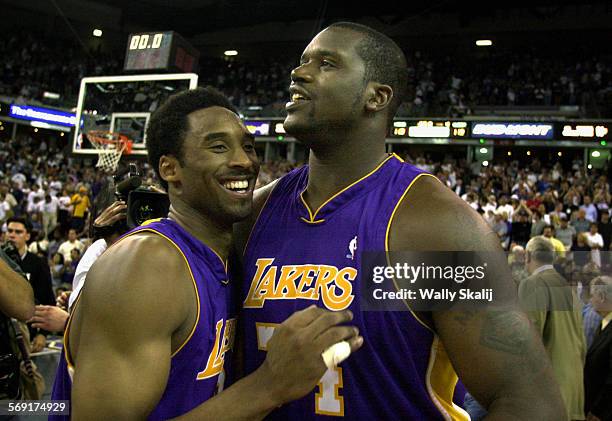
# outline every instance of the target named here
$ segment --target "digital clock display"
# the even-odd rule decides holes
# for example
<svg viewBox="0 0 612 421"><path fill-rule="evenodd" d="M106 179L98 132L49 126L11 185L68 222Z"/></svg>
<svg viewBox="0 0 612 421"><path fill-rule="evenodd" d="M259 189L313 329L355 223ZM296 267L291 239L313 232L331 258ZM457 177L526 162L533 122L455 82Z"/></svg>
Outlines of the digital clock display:
<svg viewBox="0 0 612 421"><path fill-rule="evenodd" d="M128 40L125 62L125 70L143 70L162 69L168 66L171 51L172 39L172 31L166 32L144 33L131 34Z"/></svg>

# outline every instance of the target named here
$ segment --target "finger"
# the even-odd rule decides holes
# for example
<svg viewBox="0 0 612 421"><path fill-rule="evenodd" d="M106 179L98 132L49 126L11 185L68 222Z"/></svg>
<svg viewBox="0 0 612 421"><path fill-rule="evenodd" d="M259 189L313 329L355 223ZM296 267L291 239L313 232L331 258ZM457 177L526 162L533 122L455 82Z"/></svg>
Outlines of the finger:
<svg viewBox="0 0 612 421"><path fill-rule="evenodd" d="M36 315L29 320L33 323L36 322L43 322L47 319L45 317L38 315Z"/></svg>
<svg viewBox="0 0 612 421"><path fill-rule="evenodd" d="M315 343L318 352L322 352L326 349L335 344L342 341L347 340L353 339L359 336L359 332L357 328L353 326L338 326L330 328L316 338Z"/></svg>
<svg viewBox="0 0 612 421"><path fill-rule="evenodd" d="M46 330L49 330L47 325L45 324L47 323L33 323L32 326L34 328L38 328Z"/></svg>
<svg viewBox="0 0 612 421"><path fill-rule="evenodd" d="M352 338L351 338L347 341L349 344L351 348L351 353L356 351L357 350L362 346L364 342L364 338L359 335Z"/></svg>
<svg viewBox="0 0 612 421"><path fill-rule="evenodd" d="M353 315L351 311L345 310L346 311L332 312L326 311L319 315L319 317L312 321L308 327L308 330L306 334L311 335L308 337L315 338L323 332L333 326L351 321L353 319Z"/></svg>
<svg viewBox="0 0 612 421"><path fill-rule="evenodd" d="M295 326L303 327L308 325L326 310L319 308L315 305L311 305L311 306L305 309L296 312L292 314L289 318L285 320L284 324Z"/></svg>

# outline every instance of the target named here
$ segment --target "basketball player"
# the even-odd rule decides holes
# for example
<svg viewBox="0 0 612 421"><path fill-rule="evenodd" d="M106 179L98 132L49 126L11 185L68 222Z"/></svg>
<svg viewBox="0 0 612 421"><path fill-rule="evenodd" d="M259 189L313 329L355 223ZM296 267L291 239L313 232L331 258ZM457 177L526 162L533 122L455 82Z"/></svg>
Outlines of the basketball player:
<svg viewBox="0 0 612 421"><path fill-rule="evenodd" d="M226 262L230 248L232 224L250 214L252 207L252 194L259 166L254 147L254 139L233 111L228 100L216 90L200 88L175 95L151 116L147 142L148 157L169 194L171 207L168 218L152 221L130 232L107 250L93 265L66 327L65 352L55 384L52 399L72 399L72 417L79 420L142 419L164 420L171 418L229 420L260 418L277 406L302 396L315 386L326 369L320 353L333 344L346 339L355 350L363 342L353 326L335 326L350 321L351 312L334 313L311 307L290 317L279 329L269 345L269 356L261 368L216 396L223 388L226 362L233 343L236 321L230 300L231 295Z"/></svg>
<svg viewBox="0 0 612 421"><path fill-rule="evenodd" d="M255 192L253 216L237 227L237 248L243 252L244 287L245 363L246 373L255 371L266 359L266 339L294 312L313 304L332 310L352 310L364 341L363 349L336 368L328 370L320 381L318 389L270 414L273 419L316 419L339 415L351 419L409 419L414 420L467 419L468 415L451 401L458 376L473 395L486 406L492 419L561 420L564 416L563 404L545 354L525 315L518 311L499 313L473 311L451 312L382 312L360 311L360 263L362 251L432 251L455 250L500 251L499 242L482 218L435 178L385 152L385 137L407 85L405 57L395 42L366 26L339 22L318 33L303 52L299 66L292 71L285 130L311 149L308 165ZM509 273L496 273L511 285Z"/></svg>

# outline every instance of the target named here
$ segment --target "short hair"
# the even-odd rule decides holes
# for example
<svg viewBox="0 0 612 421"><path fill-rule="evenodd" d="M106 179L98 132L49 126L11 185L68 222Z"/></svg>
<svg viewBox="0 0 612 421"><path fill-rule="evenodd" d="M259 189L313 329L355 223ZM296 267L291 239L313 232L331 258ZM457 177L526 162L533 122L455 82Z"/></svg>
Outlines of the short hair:
<svg viewBox="0 0 612 421"><path fill-rule="evenodd" d="M237 114L237 111L226 96L215 88L208 86L180 92L171 96L151 115L147 130L147 140L146 145L149 163L153 167L158 178L164 189L168 190L168 183L162 179L159 170L159 161L162 155L171 155L177 158L179 162L183 164L183 143L185 135L188 130L188 114L201 109L217 106L225 108Z"/></svg>
<svg viewBox="0 0 612 421"><path fill-rule="evenodd" d="M327 28L337 28L348 29L358 33L363 37L356 48L358 54L365 64L365 76L366 82L373 81L388 85L393 89L393 97L389 105L388 125L390 125L400 105L405 99L408 88L408 72L406 58L401 48L391 38L367 26L352 22L337 22Z"/></svg>
<svg viewBox="0 0 612 421"><path fill-rule="evenodd" d="M555 230L554 226L549 224L547 226L546 224L543 228L543 230L548 229L552 229L550 230L554 232Z"/></svg>
<svg viewBox="0 0 612 421"><path fill-rule="evenodd" d="M591 281L590 290L591 295L598 293L602 295L605 301L612 301L612 277L603 275L605 276L599 276L595 278Z"/></svg>
<svg viewBox="0 0 612 421"><path fill-rule="evenodd" d="M22 224L25 228L26 232L31 234L32 230L32 226L29 220L25 218L21 217L14 216L9 218L6 220L7 228L10 223L18 223Z"/></svg>
<svg viewBox="0 0 612 421"><path fill-rule="evenodd" d="M532 259L538 262L548 264L552 264L554 260L554 247L551 241L545 237L541 236L535 236L529 240L526 246L526 252L530 255Z"/></svg>

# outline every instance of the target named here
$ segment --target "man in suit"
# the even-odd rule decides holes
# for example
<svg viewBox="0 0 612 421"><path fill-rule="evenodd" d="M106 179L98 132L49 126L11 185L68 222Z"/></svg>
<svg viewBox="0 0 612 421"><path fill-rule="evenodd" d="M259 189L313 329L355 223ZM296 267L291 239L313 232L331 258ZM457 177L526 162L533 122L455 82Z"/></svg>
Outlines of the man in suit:
<svg viewBox="0 0 612 421"><path fill-rule="evenodd" d="M584 405L583 370L586 348L579 302L577 295L567 282L553 267L554 255L554 247L548 239L542 236L535 236L526 245L526 269L530 276L520 283L519 290L519 298L536 330L541 334L544 345L551 360L552 366L566 406L568 420L585 420L583 411Z"/></svg>
<svg viewBox="0 0 612 421"><path fill-rule="evenodd" d="M45 259L41 258L27 250L27 241L30 239L31 227L30 223L26 219L18 217L13 217L8 219L7 224L7 229L9 241L13 243L19 254L21 260L17 262L21 268L32 287L34 294L36 304L55 305L55 298L53 293L50 269ZM47 332L36 328L30 328L30 334L32 341L32 352L39 352L44 348L46 339Z"/></svg>
<svg viewBox="0 0 612 421"><path fill-rule="evenodd" d="M584 374L585 396L585 412L587 416L587 421L607 421L612 420L612 303L612 276L601 276L594 279L591 288L591 302L594 308L603 318L600 330L587 353Z"/></svg>

